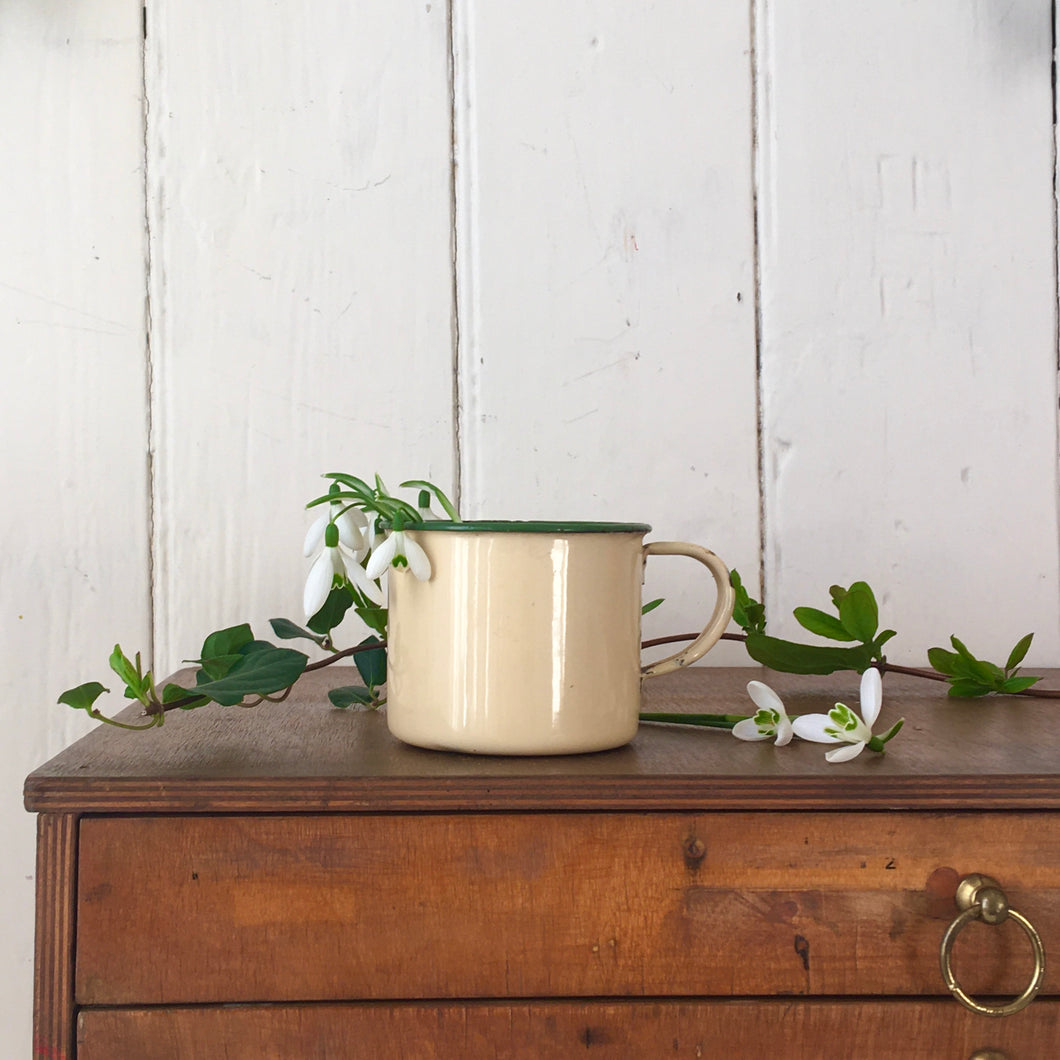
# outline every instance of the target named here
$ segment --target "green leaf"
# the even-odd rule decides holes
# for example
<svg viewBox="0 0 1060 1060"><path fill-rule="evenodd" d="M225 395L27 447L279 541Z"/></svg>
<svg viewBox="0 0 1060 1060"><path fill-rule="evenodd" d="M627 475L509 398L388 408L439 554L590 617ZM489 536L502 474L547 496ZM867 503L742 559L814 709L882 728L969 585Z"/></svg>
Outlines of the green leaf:
<svg viewBox="0 0 1060 1060"><path fill-rule="evenodd" d="M1036 676L1025 676L1021 677L1013 676L1003 681L1000 690L1001 691L1008 694L1015 694L1028 688L1038 682L1041 678Z"/></svg>
<svg viewBox="0 0 1060 1060"><path fill-rule="evenodd" d="M878 634L873 642L874 655L878 656L884 644L885 644L898 634L896 630L885 630Z"/></svg>
<svg viewBox="0 0 1060 1060"><path fill-rule="evenodd" d="M931 666L938 672L950 677L967 676L962 667L960 657L956 654L940 647L933 647L928 650L928 659Z"/></svg>
<svg viewBox="0 0 1060 1060"><path fill-rule="evenodd" d="M844 648L799 644L755 632L747 632L746 647L749 655L756 661L768 667L782 672L824 675L843 670L865 671L872 662L872 653L868 646Z"/></svg>
<svg viewBox="0 0 1060 1060"><path fill-rule="evenodd" d="M376 650L355 653L353 657L357 669L368 688L373 688L385 684L387 679L387 652L385 647L381 647ZM361 645L374 644L380 644L379 638L373 635L360 642Z"/></svg>
<svg viewBox="0 0 1060 1060"><path fill-rule="evenodd" d="M184 690L185 694L203 696L224 705L236 705L249 696L261 696L278 692L295 683L301 675L309 661L306 655L293 649L269 647L243 656L241 662L230 669L225 676L217 680L209 680L199 683L193 690Z"/></svg>
<svg viewBox="0 0 1060 1060"><path fill-rule="evenodd" d="M123 681L134 698L138 697L141 691L141 679L134 664L125 656L120 647L116 644L109 660L110 667Z"/></svg>
<svg viewBox="0 0 1060 1060"><path fill-rule="evenodd" d="M353 597L347 585L343 585L332 588L323 606L309 620L307 624L310 630L318 634L325 635L341 623L346 613L354 602Z"/></svg>
<svg viewBox="0 0 1060 1060"><path fill-rule="evenodd" d="M333 705L341 709L347 708L355 704L367 706L374 702L371 692L366 688L359 686L349 686L329 690L328 697Z"/></svg>
<svg viewBox="0 0 1060 1060"><path fill-rule="evenodd" d="M196 672L196 680L199 684L209 681L221 679L234 667L243 661L244 656L240 653L227 654L211 658L205 658L201 660L201 669Z"/></svg>
<svg viewBox="0 0 1060 1060"><path fill-rule="evenodd" d="M269 620L273 632L280 639L308 639L319 645L326 639L324 635L317 635L297 625L293 622L285 618L276 618Z"/></svg>
<svg viewBox="0 0 1060 1060"><path fill-rule="evenodd" d="M951 680L948 695L955 698L969 698L985 696L993 690L990 686L974 679L965 678Z"/></svg>
<svg viewBox="0 0 1060 1060"><path fill-rule="evenodd" d="M84 710L90 714L93 714L93 706L98 697L109 690L98 682L92 681L80 685L74 688L65 691L58 697L58 703L67 705L75 709Z"/></svg>
<svg viewBox="0 0 1060 1060"><path fill-rule="evenodd" d="M750 597L737 571L730 570L730 581L735 593L733 616L734 621L746 632L764 633L766 622L764 605Z"/></svg>
<svg viewBox="0 0 1060 1060"><path fill-rule="evenodd" d="M200 660L207 660L225 656L237 654L243 646L249 643L254 639L250 625L246 623L216 631L208 635L203 643Z"/></svg>
<svg viewBox="0 0 1060 1060"><path fill-rule="evenodd" d="M369 628L374 630L381 638L385 639L387 634L388 612L386 608L368 607L357 607L355 612Z"/></svg>
<svg viewBox="0 0 1060 1060"><path fill-rule="evenodd" d="M1020 665L1025 657L1035 634L1029 633L1022 638L1015 646L1012 650L1005 665L1005 670L1010 672Z"/></svg>
<svg viewBox="0 0 1060 1060"><path fill-rule="evenodd" d="M880 743L885 744L894 738L900 732L906 719L902 718L897 721L883 734L879 737Z"/></svg>
<svg viewBox="0 0 1060 1060"><path fill-rule="evenodd" d="M401 483L401 488L416 488L425 489L433 493L445 511L451 521L459 521L459 516L455 507L443 491L431 482L424 480L410 480Z"/></svg>
<svg viewBox="0 0 1060 1060"><path fill-rule="evenodd" d="M326 473L323 477L345 485L365 499L371 500L374 495L372 488L362 479L356 476L344 473Z"/></svg>
<svg viewBox="0 0 1060 1060"><path fill-rule="evenodd" d="M836 585L832 585L829 589L830 596L834 605L838 611L840 604L847 594L848 590L842 586Z"/></svg>
<svg viewBox="0 0 1060 1060"><path fill-rule="evenodd" d="M796 607L793 612L794 616L801 626L810 632L829 639L841 641L851 641L858 639L849 633L837 617L826 613L818 609L807 607Z"/></svg>
<svg viewBox="0 0 1060 1060"><path fill-rule="evenodd" d="M642 616L647 614L654 610L664 602L664 598L657 598L643 605L641 611Z"/></svg>
<svg viewBox="0 0 1060 1060"><path fill-rule="evenodd" d="M186 690L173 683L166 683L162 693L162 704L169 704L188 697L189 693ZM182 704L180 709L191 710L208 704L211 700L204 696L195 696L189 702Z"/></svg>
<svg viewBox="0 0 1060 1060"><path fill-rule="evenodd" d="M1002 670L995 664L976 658L957 637L951 635L951 643L956 650L967 671L967 676L985 683L989 686L993 686L995 679L1004 677Z"/></svg>
<svg viewBox="0 0 1060 1060"><path fill-rule="evenodd" d="M842 625L853 638L865 642L871 642L878 628L878 606L872 590L865 582L860 581L852 584L838 604L839 618Z"/></svg>

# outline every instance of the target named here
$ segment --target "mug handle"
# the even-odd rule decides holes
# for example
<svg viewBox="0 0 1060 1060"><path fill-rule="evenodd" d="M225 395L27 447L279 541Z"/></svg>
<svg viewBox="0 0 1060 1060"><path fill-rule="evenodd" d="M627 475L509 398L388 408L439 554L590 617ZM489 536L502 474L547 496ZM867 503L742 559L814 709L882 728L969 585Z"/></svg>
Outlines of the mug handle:
<svg viewBox="0 0 1060 1060"><path fill-rule="evenodd" d="M696 559L708 567L717 585L718 593L713 613L704 629L695 640L681 651L640 669L642 678L658 676L686 667L700 658L718 641L731 620L735 601L735 592L729 580L729 572L724 563L712 552L704 547L686 542L661 541L647 543L643 548L645 558L650 555L684 555Z"/></svg>

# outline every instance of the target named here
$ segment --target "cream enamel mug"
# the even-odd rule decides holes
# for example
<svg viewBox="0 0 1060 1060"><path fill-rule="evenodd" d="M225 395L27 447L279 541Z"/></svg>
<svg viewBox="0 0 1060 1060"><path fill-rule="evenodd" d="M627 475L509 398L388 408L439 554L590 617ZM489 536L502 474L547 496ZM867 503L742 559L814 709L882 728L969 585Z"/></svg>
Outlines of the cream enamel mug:
<svg viewBox="0 0 1060 1060"><path fill-rule="evenodd" d="M423 547L431 562L431 578L424 582L395 571L389 579L388 684L387 717L390 730L400 740L421 747L483 754L536 755L580 753L619 747L632 739L638 726L641 680L686 666L705 654L718 640L731 619L734 597L725 565L709 550L687 542L642 542L650 527L639 523L447 522L420 525L405 532ZM717 583L717 599L711 616L699 637L681 651L644 669L640 663L641 592L645 558L654 554L688 555L707 566Z"/></svg>

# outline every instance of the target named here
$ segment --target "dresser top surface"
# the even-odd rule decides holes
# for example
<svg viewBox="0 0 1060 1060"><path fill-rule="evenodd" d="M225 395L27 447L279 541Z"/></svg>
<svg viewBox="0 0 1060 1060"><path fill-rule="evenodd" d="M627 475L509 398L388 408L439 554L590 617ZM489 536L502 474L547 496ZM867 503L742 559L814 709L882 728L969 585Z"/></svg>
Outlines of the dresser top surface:
<svg viewBox="0 0 1060 1060"><path fill-rule="evenodd" d="M645 722L626 748L586 755L530 758L470 755L415 749L390 736L384 713L334 709L326 691L348 681L348 671L307 674L285 702L248 709L217 706L169 713L163 727L137 733L101 726L33 772L25 783L25 804L30 811L65 813L324 812L455 812L464 811L744 809L1060 809L1060 707L1053 701L1019 696L966 701L947 698L944 684L887 674L878 732L904 716L907 725L882 756L868 751L849 763L827 764L824 745L794 741L787 747L737 741L726 731ZM827 711L837 699L857 708L858 676L805 677L747 668L701 667L645 682L642 709L647 712L754 713L745 686L750 679L765 680L780 693L790 714ZM1053 671L1046 679L1054 687L1060 672Z"/></svg>

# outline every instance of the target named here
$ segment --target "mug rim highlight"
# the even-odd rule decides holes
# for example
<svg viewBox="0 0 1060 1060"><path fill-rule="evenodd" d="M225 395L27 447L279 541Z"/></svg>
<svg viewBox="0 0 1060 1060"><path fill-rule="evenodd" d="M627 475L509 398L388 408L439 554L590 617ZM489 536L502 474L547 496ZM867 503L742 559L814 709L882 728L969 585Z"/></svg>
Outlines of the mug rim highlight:
<svg viewBox="0 0 1060 1060"><path fill-rule="evenodd" d="M642 535L652 531L650 524L568 520L556 521L534 520L501 520L435 521L411 521L405 524L405 530L421 531L560 534L575 533L632 533Z"/></svg>

